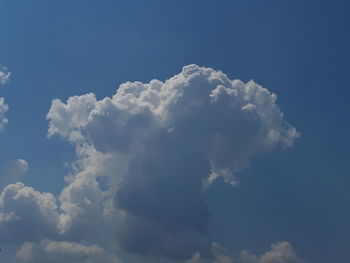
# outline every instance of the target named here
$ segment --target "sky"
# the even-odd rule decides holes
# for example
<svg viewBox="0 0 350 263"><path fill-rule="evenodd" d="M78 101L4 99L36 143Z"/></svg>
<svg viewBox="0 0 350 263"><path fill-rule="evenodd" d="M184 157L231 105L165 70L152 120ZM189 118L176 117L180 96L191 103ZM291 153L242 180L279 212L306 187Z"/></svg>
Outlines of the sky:
<svg viewBox="0 0 350 263"><path fill-rule="evenodd" d="M311 263L347 262L350 244L350 181L348 169L350 146L348 112L350 55L349 18L350 4L344 0L264 0L179 0L175 1L69 0L0 0L0 248L0 262L137 263Z"/></svg>

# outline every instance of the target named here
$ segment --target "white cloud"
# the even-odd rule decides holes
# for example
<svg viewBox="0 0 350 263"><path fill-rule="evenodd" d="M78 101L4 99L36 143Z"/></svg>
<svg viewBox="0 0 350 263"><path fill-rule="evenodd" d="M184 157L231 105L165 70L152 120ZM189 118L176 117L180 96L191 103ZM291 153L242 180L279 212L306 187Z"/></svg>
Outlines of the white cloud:
<svg viewBox="0 0 350 263"><path fill-rule="evenodd" d="M246 166L250 157L261 152L268 151L279 144L285 147L291 146L295 139L299 136L295 129L283 120L283 115L276 103L276 96L252 81L245 84L238 80L231 81L224 73L208 68L201 68L195 65L185 66L181 73L164 82L153 80L147 84L139 82L132 83L128 82L121 85L113 97L97 101L93 94L71 97L65 104L58 100L54 100L47 116L50 121L49 128L49 136L58 134L71 141L76 142L84 140L92 144L98 151L105 152L116 151L120 152L127 151L137 144L143 146L150 143L150 138L160 138L165 130L171 133L179 143L184 143L186 139L192 142L191 147L205 147L207 159L212 169L211 178L223 177L228 183L234 183L233 172L238 171Z"/></svg>
<svg viewBox="0 0 350 263"><path fill-rule="evenodd" d="M59 229L59 215L57 211L56 198L50 193L41 193L32 189L34 188L24 186L23 183L17 182L17 183L6 186L0 196L0 240L3 242L17 242L39 240L44 236L49 237L53 237L57 236Z"/></svg>
<svg viewBox="0 0 350 263"><path fill-rule="evenodd" d="M98 214L102 222L119 222L114 224L121 247L128 251L147 254L166 254L172 257L182 258L195 249L207 249L206 233L209 214L202 186L208 187L219 178L232 185L237 184L236 174L249 164L249 160L252 156L270 151L277 146L290 147L299 135L296 129L283 120L283 115L276 103L276 95L252 81L245 84L239 80L231 80L223 73L212 69L190 65L183 68L181 73L165 81L153 80L149 83L129 82L122 84L113 97L97 100L93 94L70 97L66 104L55 99L47 116L49 120L49 137L57 134L77 145L78 171L69 178L69 184L60 196L61 208L65 215L64 229L74 231L74 222L79 222L81 233L81 225L95 229L90 218ZM180 244L185 238L188 242L185 246ZM141 239L142 237L149 238L150 242ZM100 188L103 180L105 189Z"/></svg>
<svg viewBox="0 0 350 263"><path fill-rule="evenodd" d="M1 67L0 70L0 84L4 84L8 82L10 80L11 72L10 73L6 67Z"/></svg>
<svg viewBox="0 0 350 263"><path fill-rule="evenodd" d="M43 240L39 243L30 243L26 242L20 249L17 253L17 257L21 262L30 263L48 263L46 262L55 263L67 262L76 263L117 263L119 262L116 257L108 253L102 248L96 245L84 245L76 243L60 241Z"/></svg>
<svg viewBox="0 0 350 263"><path fill-rule="evenodd" d="M8 111L9 107L6 103L5 104L4 98L0 98L0 132L3 131L8 122L8 120L5 116L5 113Z"/></svg>
<svg viewBox="0 0 350 263"><path fill-rule="evenodd" d="M56 199L52 194L42 193L18 183L5 187L0 198L0 236L18 241L37 242L43 239L63 240L71 242L97 242L101 248L113 243L123 252L149 256L160 256L183 261L198 250L198 257L210 249L211 243L208 237L210 212L208 208L206 192L203 187L209 187L219 178L232 185L237 185L237 173L246 167L253 156L270 151L279 146L286 148L292 146L298 135L297 131L283 119L283 115L276 103L276 96L252 81L245 83L238 80L231 80L223 73L212 69L190 65L183 68L182 72L165 81L153 80L149 83L129 82L122 84L113 96L98 101L93 94L70 97L66 103L54 100L47 116L49 123L48 136L59 135L75 145L77 158L70 175L66 177L67 185ZM28 262L43 262L53 254L46 252L49 241L42 243L27 243L18 255L26 255L27 251L39 251L35 255L45 255L28 257ZM53 243L58 246L71 243Z"/></svg>
<svg viewBox="0 0 350 263"><path fill-rule="evenodd" d="M0 132L3 131L8 122L8 120L9 119L5 118L5 113L8 111L9 107L5 102L4 98L0 97ZM0 85L3 84L7 83L10 79L10 77L11 73L9 72L8 71L6 67L0 67Z"/></svg>
<svg viewBox="0 0 350 263"><path fill-rule="evenodd" d="M191 259L186 261L186 263L301 263L303 262L295 253L292 246L288 241L282 241L272 244L270 250L266 251L263 255L259 256L253 254L248 251L242 251L237 257L233 256L225 255L225 250L220 244L216 243L212 243L212 248L214 259L202 258L200 253L196 252Z"/></svg>
<svg viewBox="0 0 350 263"><path fill-rule="evenodd" d="M96 99L94 94L90 93L82 96L75 96L69 98L66 105L62 103L59 99L53 100L51 108L47 116L51 120L49 126L48 135L51 136L54 134L58 133L72 141L78 141L82 136L79 129L86 125L88 116L91 111L94 107L96 103Z"/></svg>
<svg viewBox="0 0 350 263"><path fill-rule="evenodd" d="M271 249L259 258L259 263L294 263L301 262L300 258L299 260L298 258L294 252L291 244L285 241L283 242L276 243L271 245Z"/></svg>

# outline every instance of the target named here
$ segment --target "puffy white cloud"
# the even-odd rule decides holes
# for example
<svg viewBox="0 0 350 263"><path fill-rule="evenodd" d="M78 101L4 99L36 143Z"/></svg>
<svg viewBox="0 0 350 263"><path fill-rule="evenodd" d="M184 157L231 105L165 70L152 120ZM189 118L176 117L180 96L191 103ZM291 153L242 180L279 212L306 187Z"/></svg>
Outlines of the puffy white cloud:
<svg viewBox="0 0 350 263"><path fill-rule="evenodd" d="M271 245L271 249L259 258L259 263L294 263L301 262L300 258L299 260L298 258L294 252L291 244L285 241L283 242L276 243Z"/></svg>
<svg viewBox="0 0 350 263"><path fill-rule="evenodd" d="M4 129L8 122L8 120L5 116L5 113L8 111L9 107L6 103L5 104L4 98L0 98L0 132Z"/></svg>
<svg viewBox="0 0 350 263"><path fill-rule="evenodd" d="M68 185L62 192L60 196L62 215L62 230L77 236L85 237L88 229L93 232L105 224L110 225L121 247L126 251L143 254L164 255L174 258L183 259L196 250L203 251L208 249L210 243L207 239L209 213L204 188L208 188L218 177L233 185L237 184L236 174L248 165L251 157L269 151L278 146L288 148L299 135L296 130L283 119L283 115L276 103L276 95L252 81L245 83L239 80L230 80L224 73L195 65L190 65L183 68L181 73L165 81L153 80L149 83L129 82L121 84L114 97L97 100L93 94L72 97L65 103L55 99L47 116L49 120L49 137L57 134L76 145L78 159L75 172L68 179Z"/></svg>
<svg viewBox="0 0 350 263"><path fill-rule="evenodd" d="M48 136L59 135L76 146L77 161L73 163L71 174L66 177L67 184L57 199L52 194L42 193L18 183L5 187L0 196L0 238L21 242L28 241L18 253L19 258L32 262L54 262L60 253L67 256L66 262L88 262L103 257L104 253L90 254L98 248L84 245L97 242L103 248L112 244L123 252L147 256L159 256L184 261L196 251L198 260L203 260L203 254L208 259L211 243L208 237L210 212L208 208L206 190L219 178L232 185L237 184L237 173L246 167L253 156L270 151L277 147L290 147L299 135L294 127L286 122L276 102L276 95L252 81L245 83L239 80L230 80L224 73L195 65L190 65L183 68L182 72L165 81L153 80L149 83L129 82L122 84L113 96L98 100L92 94L70 97L66 103L55 99L47 116L49 123ZM218 262L231 262L231 257L217 257ZM255 258L250 253L246 258Z"/></svg>
<svg viewBox="0 0 350 263"><path fill-rule="evenodd" d="M96 245L84 245L76 243L61 241L42 240L39 244L31 243L26 242L20 249L17 253L17 257L21 262L32 263L48 263L46 262L55 263L59 263L63 262L72 263L117 263L119 262L115 256L108 253L102 248Z"/></svg>
<svg viewBox="0 0 350 263"><path fill-rule="evenodd" d="M186 263L301 263L303 262L295 253L292 246L288 241L282 241L272 244L270 249L262 255L258 256L253 254L248 251L242 251L238 257L225 255L225 250L220 244L216 243L212 243L212 248L214 259L202 258L199 252L195 253L191 259L186 261Z"/></svg>
<svg viewBox="0 0 350 263"><path fill-rule="evenodd" d="M72 141L78 141L82 136L80 133L80 128L86 125L88 116L91 111L94 107L96 103L96 99L94 94L90 93L82 96L75 96L69 98L66 105L62 103L59 99L53 100L51 108L47 116L51 120L50 122L48 131L48 135L51 136L56 133L58 133Z"/></svg>
<svg viewBox="0 0 350 263"><path fill-rule="evenodd" d="M22 159L16 159L7 162L1 166L0 167L0 189L7 185L21 180L22 176L26 173L29 167L29 166L26 160Z"/></svg>
<svg viewBox="0 0 350 263"><path fill-rule="evenodd" d="M252 81L245 84L239 80L230 80L224 73L208 68L202 68L195 65L190 65L183 68L181 73L164 82L153 80L147 84L139 82L132 83L128 82L121 85L113 97L97 101L93 94L71 97L65 104L58 100L54 100L47 116L50 121L49 128L49 136L58 134L74 142L85 140L92 144L98 151L104 152L119 151L117 152L133 151L134 147L141 147L149 144L154 145L157 139L172 140L185 146L184 142L191 142L190 146L204 151L212 170L209 177L209 183L216 178L221 176L228 182L234 183L232 172L238 171L247 165L250 157L261 152L267 151L279 144L285 147L291 146L298 135L295 128L291 126L283 120L283 115L276 103L276 95Z"/></svg>
<svg viewBox="0 0 350 263"><path fill-rule="evenodd" d="M44 236L49 237L53 237L57 236L59 229L59 215L57 211L56 198L50 193L41 193L30 187L26 187L23 183L17 182L17 183L6 186L1 193L0 198L0 240L3 242L17 242L39 240Z"/></svg>

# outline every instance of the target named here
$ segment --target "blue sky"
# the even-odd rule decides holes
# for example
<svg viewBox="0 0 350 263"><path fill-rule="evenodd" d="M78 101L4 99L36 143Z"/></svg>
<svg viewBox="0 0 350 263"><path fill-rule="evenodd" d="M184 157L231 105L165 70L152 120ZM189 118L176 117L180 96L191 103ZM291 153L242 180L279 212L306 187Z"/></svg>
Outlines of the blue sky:
<svg viewBox="0 0 350 263"><path fill-rule="evenodd" d="M78 159L74 144L59 136L47 137L49 121L46 117L53 99L60 98L64 104L69 97L93 92L98 100L114 95L119 85L128 81L139 81L147 83L153 79L164 81L179 73L184 65L195 64L224 72L231 80L238 79L247 82L252 79L278 96L277 103L285 118L301 135L291 148L284 150L280 147L266 154L258 154L251 157L249 166L237 174L239 184L233 187L218 179L206 193L210 215L208 236L235 253L245 249L259 255L268 250L271 243L286 240L292 244L296 254L310 263L345 262L348 257L350 227L349 192L350 180L348 176L349 146L348 98L349 47L350 4L346 1L253 0L213 1L201 0L151 1L94 1L0 0L0 61L11 73L11 80L0 88L0 95L10 107L5 117L10 121L0 136L0 165L15 159L25 159L30 167L21 181L41 192L53 192L57 197L65 186L64 176L73 173L68 164Z"/></svg>

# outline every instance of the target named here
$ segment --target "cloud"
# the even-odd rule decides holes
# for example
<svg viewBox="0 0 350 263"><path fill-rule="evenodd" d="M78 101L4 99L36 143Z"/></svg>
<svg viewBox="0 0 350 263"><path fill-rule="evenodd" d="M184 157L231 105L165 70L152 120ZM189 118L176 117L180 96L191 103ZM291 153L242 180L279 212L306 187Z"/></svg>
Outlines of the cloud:
<svg viewBox="0 0 350 263"><path fill-rule="evenodd" d="M1 67L0 70L0 84L4 84L8 82L10 80L11 72L10 73L6 67Z"/></svg>
<svg viewBox="0 0 350 263"><path fill-rule="evenodd" d="M46 262L55 263L67 262L82 263L117 263L119 262L116 257L112 255L107 253L104 249L96 245L85 245L69 242L60 241L60 242L48 240L42 240L39 244L31 243L26 242L20 249L17 253L17 257L21 262L30 263L48 263Z"/></svg>
<svg viewBox="0 0 350 263"><path fill-rule="evenodd" d="M43 236L48 237L57 237L59 230L59 215L57 211L56 198L50 193L41 193L30 187L25 186L23 183L17 182L17 183L6 186L1 193L0 198L0 240L3 242L12 242L33 241L40 240Z"/></svg>
<svg viewBox="0 0 350 263"><path fill-rule="evenodd" d="M258 262L261 263L294 263L301 262L301 260L296 256L290 243L289 243L285 241L283 242L276 243L271 245L271 249L259 258Z"/></svg>
<svg viewBox="0 0 350 263"><path fill-rule="evenodd" d="M0 236L18 242L32 242L24 244L18 255L30 254L28 262L50 261L51 255L63 251L59 249L54 253L46 253L50 243L58 247L76 245L84 251L85 244L96 243L108 251L118 249L123 253L132 253L147 257L162 257L185 262L196 250L201 258L210 258L211 244L209 237L209 225L210 213L207 202L207 192L217 179L232 185L237 185L239 171L247 167L253 156L269 152L278 147L290 148L299 135L295 128L286 122L276 102L276 95L252 81L245 83L239 80L231 80L222 72L194 65L183 67L182 72L165 81L153 80L148 83L128 82L121 85L113 96L98 100L93 93L70 97L66 103L55 99L47 115L49 122L48 137L59 135L75 146L77 159L72 165L71 173L65 178L67 185L56 199L51 193L42 193L18 183L5 187L0 196ZM73 261L72 252L67 252L69 256L66 262ZM54 241L39 241L48 239Z"/></svg>
<svg viewBox="0 0 350 263"><path fill-rule="evenodd" d="M202 258L198 252L193 255L192 259L186 261L186 263L301 263L303 262L295 253L292 246L288 241L283 241L272 244L270 250L259 256L252 254L248 251L242 251L237 257L225 255L225 250L220 244L216 243L212 243L212 249L214 257L213 259Z"/></svg>
<svg viewBox="0 0 350 263"><path fill-rule="evenodd" d="M16 159L7 162L1 166L0 167L0 189L1 189L11 183L13 183L21 180L23 176L27 171L29 167L29 166L26 160L22 159Z"/></svg>
<svg viewBox="0 0 350 263"><path fill-rule="evenodd" d="M4 98L0 97L0 132L3 131L8 122L8 120L9 119L5 118L5 113L8 111L9 107L7 104L5 104ZM6 67L0 67L0 85L3 84L7 83L10 79L10 76L11 74Z"/></svg>
<svg viewBox="0 0 350 263"><path fill-rule="evenodd" d="M5 113L8 111L9 107L5 102L3 97L2 99L0 96L0 132L3 131L8 122L8 120L5 116Z"/></svg>
<svg viewBox="0 0 350 263"><path fill-rule="evenodd" d="M102 219L113 222L119 244L125 251L154 255L164 255L182 260L194 250L207 250L210 243L206 239L210 214L207 207L206 194L202 187L207 188L219 178L232 185L238 184L236 174L248 165L251 157L271 150L278 146L286 148L291 146L299 135L295 128L284 121L282 113L276 103L276 95L252 81L245 83L239 80L230 80L224 73L195 65L190 65L183 68L181 73L165 81L153 80L149 83L129 82L120 85L114 97L97 100L93 94L72 97L65 103L55 99L47 116L49 123L48 136L59 135L77 146L79 172L69 178L69 184L60 197L62 211L66 214L65 229L73 231L75 222L95 230L90 220L97 214L107 217Z"/></svg>
<svg viewBox="0 0 350 263"><path fill-rule="evenodd" d="M211 172L208 179L210 184L214 178L223 177L227 182L234 183L232 172L238 171L246 166L251 156L259 153L268 151L279 144L285 147L291 146L295 139L299 136L295 129L283 120L283 115L276 103L276 96L252 81L245 84L238 80L231 81L224 73L208 68L202 68L195 65L191 65L183 68L181 73L164 82L155 79L146 84L139 82L132 83L128 82L121 85L113 97L97 101L93 94L70 97L65 105L59 100L54 100L47 116L50 121L49 126L49 136L58 134L72 142L89 141L99 152L123 152L130 151L137 143L139 146L148 144L157 145L158 140L162 140L181 143L182 148L186 146L184 142L189 141L192 149L202 148L211 167Z"/></svg>

